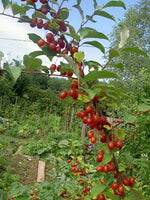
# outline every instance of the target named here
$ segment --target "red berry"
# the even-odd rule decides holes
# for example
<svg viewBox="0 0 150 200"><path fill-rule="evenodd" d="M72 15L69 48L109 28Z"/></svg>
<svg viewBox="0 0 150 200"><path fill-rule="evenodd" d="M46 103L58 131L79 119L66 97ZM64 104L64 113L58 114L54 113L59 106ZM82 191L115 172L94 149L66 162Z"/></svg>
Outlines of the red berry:
<svg viewBox="0 0 150 200"><path fill-rule="evenodd" d="M74 46L72 47L71 48L71 54L75 54L73 53L78 52L78 48Z"/></svg>
<svg viewBox="0 0 150 200"><path fill-rule="evenodd" d="M93 131L89 131L87 134L88 138L92 138L94 135Z"/></svg>
<svg viewBox="0 0 150 200"><path fill-rule="evenodd" d="M129 181L127 179L123 179L122 182L125 186L129 186Z"/></svg>
<svg viewBox="0 0 150 200"><path fill-rule="evenodd" d="M129 183L130 187L133 187L135 181L134 177L130 177L129 179Z"/></svg>
<svg viewBox="0 0 150 200"><path fill-rule="evenodd" d="M57 71L60 71L61 67L61 65L58 65L57 67Z"/></svg>
<svg viewBox="0 0 150 200"><path fill-rule="evenodd" d="M115 145L115 142L111 141L110 140L107 144L107 145L110 150L114 149Z"/></svg>
<svg viewBox="0 0 150 200"><path fill-rule="evenodd" d="M55 52L58 54L62 53L61 52L61 48L58 46L57 48L56 46Z"/></svg>
<svg viewBox="0 0 150 200"><path fill-rule="evenodd" d="M37 26L40 30L43 26L43 20L41 19L37 19Z"/></svg>
<svg viewBox="0 0 150 200"><path fill-rule="evenodd" d="M43 39L42 40L41 38L38 42L38 46L41 47L47 44L46 43Z"/></svg>
<svg viewBox="0 0 150 200"><path fill-rule="evenodd" d="M115 146L120 149L122 147L123 143L123 141L119 139L115 142Z"/></svg>
<svg viewBox="0 0 150 200"><path fill-rule="evenodd" d="M102 154L98 154L97 158L97 162L102 162L104 155Z"/></svg>
<svg viewBox="0 0 150 200"><path fill-rule="evenodd" d="M71 159L70 159L66 162L71 163Z"/></svg>
<svg viewBox="0 0 150 200"><path fill-rule="evenodd" d="M92 105L88 105L87 107L86 105L85 112L85 113L90 114L93 112L93 106Z"/></svg>
<svg viewBox="0 0 150 200"><path fill-rule="evenodd" d="M62 91L60 94L60 98L63 99L65 99L66 98L68 94L67 91Z"/></svg>
<svg viewBox="0 0 150 200"><path fill-rule="evenodd" d="M100 193L101 194L98 194L97 200L105 200L105 198L104 194Z"/></svg>
<svg viewBox="0 0 150 200"><path fill-rule="evenodd" d="M103 170L103 166L98 166L96 170L98 171L96 172L102 172Z"/></svg>
<svg viewBox="0 0 150 200"><path fill-rule="evenodd" d="M40 12L41 12L45 15L47 15L48 11L49 10L45 7L44 7L42 8L41 8Z"/></svg>
<svg viewBox="0 0 150 200"><path fill-rule="evenodd" d="M94 135L91 139L91 143L95 144L94 143L96 142L97 139Z"/></svg>
<svg viewBox="0 0 150 200"><path fill-rule="evenodd" d="M118 187L118 191L119 193L123 193L124 191L124 186L120 185Z"/></svg>
<svg viewBox="0 0 150 200"><path fill-rule="evenodd" d="M71 89L69 92L69 97L70 95L73 99L77 99L78 97L78 93L75 89Z"/></svg>
<svg viewBox="0 0 150 200"><path fill-rule="evenodd" d="M48 33L46 36L47 42L50 43L54 41L54 37L52 33Z"/></svg>
<svg viewBox="0 0 150 200"><path fill-rule="evenodd" d="M104 143L106 142L106 136L102 136L101 138L101 142Z"/></svg>
<svg viewBox="0 0 150 200"><path fill-rule="evenodd" d="M40 0L40 1L42 4L46 4L47 2L47 0Z"/></svg>
<svg viewBox="0 0 150 200"><path fill-rule="evenodd" d="M51 72L52 71L55 71L56 69L56 65L54 64L53 63L50 67Z"/></svg>
<svg viewBox="0 0 150 200"><path fill-rule="evenodd" d="M49 44L49 48L51 51L55 51L56 49L56 43L54 41Z"/></svg>
<svg viewBox="0 0 150 200"><path fill-rule="evenodd" d="M112 183L111 188L114 190L118 189L119 186L117 182L113 182L115 183Z"/></svg>
<svg viewBox="0 0 150 200"><path fill-rule="evenodd" d="M104 173L108 173L109 171L109 169L107 165L104 165L103 167L103 171Z"/></svg>
<svg viewBox="0 0 150 200"><path fill-rule="evenodd" d="M68 72L67 75L68 77L72 77L73 73L74 72Z"/></svg>
<svg viewBox="0 0 150 200"><path fill-rule="evenodd" d="M102 178L100 181L101 184L105 184L105 180Z"/></svg>

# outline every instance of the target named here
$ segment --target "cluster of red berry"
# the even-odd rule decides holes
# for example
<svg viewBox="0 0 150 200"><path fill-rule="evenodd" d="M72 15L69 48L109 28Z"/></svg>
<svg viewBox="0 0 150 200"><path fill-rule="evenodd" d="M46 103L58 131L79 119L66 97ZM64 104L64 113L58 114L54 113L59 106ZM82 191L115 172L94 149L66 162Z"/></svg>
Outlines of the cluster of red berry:
<svg viewBox="0 0 150 200"><path fill-rule="evenodd" d="M82 178L85 177L87 177L87 174L84 169L80 168L79 165L80 165L79 162L71 162L74 160L69 159L68 162L69 163L71 164L71 172L73 172L75 177L78 177L77 182L82 185L83 185L82 191L83 195L81 194L77 194L77 196L78 196L76 200L82 200L83 198L83 197L87 196L91 189L91 186L85 181L86 180ZM69 196L71 195L67 194L67 191L63 191L65 192L62 192L61 197L66 198L66 199L70 197Z"/></svg>
<svg viewBox="0 0 150 200"><path fill-rule="evenodd" d="M32 200L39 200L38 196L37 198L38 195L37 191L32 191L30 194Z"/></svg>

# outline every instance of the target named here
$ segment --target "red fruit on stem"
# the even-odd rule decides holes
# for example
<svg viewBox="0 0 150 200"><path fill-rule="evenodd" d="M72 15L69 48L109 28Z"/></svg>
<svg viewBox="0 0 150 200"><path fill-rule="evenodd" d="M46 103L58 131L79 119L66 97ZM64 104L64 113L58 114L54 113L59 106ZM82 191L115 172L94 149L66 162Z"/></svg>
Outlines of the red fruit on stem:
<svg viewBox="0 0 150 200"><path fill-rule="evenodd" d="M60 94L60 98L63 99L65 99L66 98L68 94L67 91L62 91Z"/></svg>
<svg viewBox="0 0 150 200"><path fill-rule="evenodd" d="M41 39L38 41L38 46L41 47L45 45L46 45L46 44L45 40Z"/></svg>
<svg viewBox="0 0 150 200"><path fill-rule="evenodd" d="M101 139L101 141L102 143L106 143L106 136L102 136Z"/></svg>
<svg viewBox="0 0 150 200"><path fill-rule="evenodd" d="M40 29L42 29L43 25L43 20L41 19L37 19L37 27Z"/></svg>
<svg viewBox="0 0 150 200"><path fill-rule="evenodd" d="M90 104L91 105L87 105L85 109L85 113L90 114L93 112L93 106Z"/></svg>
<svg viewBox="0 0 150 200"><path fill-rule="evenodd" d="M103 170L103 166L98 166L96 170L98 171L96 172L102 172Z"/></svg>
<svg viewBox="0 0 150 200"><path fill-rule="evenodd" d="M71 48L70 52L71 50L71 54L75 54L73 53L78 52L78 48L75 46L71 47Z"/></svg>
<svg viewBox="0 0 150 200"><path fill-rule="evenodd" d="M55 51L56 49L56 44L53 40L53 42L49 43L49 48L51 51Z"/></svg>
<svg viewBox="0 0 150 200"><path fill-rule="evenodd" d="M47 0L40 0L40 1L42 4L46 4L47 2Z"/></svg>
<svg viewBox="0 0 150 200"><path fill-rule="evenodd" d="M100 178L100 183L103 184L105 184L105 180L102 178L101 180Z"/></svg>
<svg viewBox="0 0 150 200"><path fill-rule="evenodd" d="M54 41L54 37L52 33L48 33L46 36L47 42L50 43Z"/></svg>
<svg viewBox="0 0 150 200"><path fill-rule="evenodd" d="M105 198L104 194L100 193L101 194L98 194L97 200L105 200Z"/></svg>
<svg viewBox="0 0 150 200"><path fill-rule="evenodd" d="M91 143L95 144L94 143L96 142L97 139L94 135L91 139Z"/></svg>
<svg viewBox="0 0 150 200"><path fill-rule="evenodd" d="M97 162L100 162L98 163L102 162L104 155L102 154L98 154L97 158Z"/></svg>
<svg viewBox="0 0 150 200"><path fill-rule="evenodd" d="M115 146L120 149L122 147L123 143L123 141L119 139L115 142Z"/></svg>
<svg viewBox="0 0 150 200"><path fill-rule="evenodd" d="M118 191L119 193L123 193L124 191L124 186L120 185L118 187Z"/></svg>
<svg viewBox="0 0 150 200"><path fill-rule="evenodd" d="M118 189L119 185L117 182L113 182L115 183L112 183L111 188L114 190Z"/></svg>
<svg viewBox="0 0 150 200"><path fill-rule="evenodd" d="M55 71L56 69L56 65L54 64L53 63L50 67L51 72L52 71Z"/></svg>
<svg viewBox="0 0 150 200"><path fill-rule="evenodd" d="M92 138L94 135L93 131L89 131L87 134L88 138Z"/></svg>
<svg viewBox="0 0 150 200"><path fill-rule="evenodd" d="M110 140L107 144L107 145L110 150L114 149L115 145L115 142L111 141Z"/></svg>
<svg viewBox="0 0 150 200"><path fill-rule="evenodd" d="M61 65L58 65L57 68L58 73L59 72L61 68Z"/></svg>
<svg viewBox="0 0 150 200"><path fill-rule="evenodd" d="M130 187L133 187L135 181L134 177L130 177L129 179L129 183Z"/></svg>
<svg viewBox="0 0 150 200"><path fill-rule="evenodd" d="M107 165L104 165L103 167L103 171L104 173L108 173L109 171L109 169Z"/></svg>
<svg viewBox="0 0 150 200"><path fill-rule="evenodd" d="M73 73L74 72L68 72L67 75L68 77L72 77Z"/></svg>

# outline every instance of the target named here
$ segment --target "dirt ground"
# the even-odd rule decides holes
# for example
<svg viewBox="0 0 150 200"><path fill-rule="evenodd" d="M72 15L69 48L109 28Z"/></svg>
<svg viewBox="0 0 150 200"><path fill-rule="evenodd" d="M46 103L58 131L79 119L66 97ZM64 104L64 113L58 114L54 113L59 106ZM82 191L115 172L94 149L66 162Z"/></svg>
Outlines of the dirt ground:
<svg viewBox="0 0 150 200"><path fill-rule="evenodd" d="M37 179L38 164L38 160L37 160L34 158L27 156L29 157L27 157L23 155L12 155L10 159L9 160L10 165L12 168L12 173L14 174L18 174L20 177L20 183L24 185L31 185L35 183L36 183Z"/></svg>

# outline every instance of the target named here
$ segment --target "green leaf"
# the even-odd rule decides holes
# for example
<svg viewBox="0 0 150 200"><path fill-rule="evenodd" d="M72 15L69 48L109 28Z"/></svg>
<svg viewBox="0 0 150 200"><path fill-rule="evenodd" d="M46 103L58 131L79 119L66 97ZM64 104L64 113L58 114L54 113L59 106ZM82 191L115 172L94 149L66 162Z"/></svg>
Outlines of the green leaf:
<svg viewBox="0 0 150 200"><path fill-rule="evenodd" d="M97 9L94 13L94 15L96 15L104 17L112 20L115 21L115 17L112 15L111 15L108 13L104 11L98 10Z"/></svg>
<svg viewBox="0 0 150 200"><path fill-rule="evenodd" d="M127 113L125 113L124 116L124 122L127 123L131 122L134 123L135 122L137 117Z"/></svg>
<svg viewBox="0 0 150 200"><path fill-rule="evenodd" d="M66 20L69 16L69 9L67 8L62 8L58 11L60 12L58 13L61 17L61 19Z"/></svg>
<svg viewBox="0 0 150 200"><path fill-rule="evenodd" d="M74 28L74 27L69 24L66 24L66 26L68 26L70 33L72 33L76 34L76 32Z"/></svg>
<svg viewBox="0 0 150 200"><path fill-rule="evenodd" d="M18 21L18 22L23 23L33 23L33 20L31 19L27 16L22 16Z"/></svg>
<svg viewBox="0 0 150 200"><path fill-rule="evenodd" d="M102 71L93 71L88 74L84 77L84 81L87 82L87 81L91 81L99 79L110 78L115 78L119 79L119 76L115 73L110 71L104 70Z"/></svg>
<svg viewBox="0 0 150 200"><path fill-rule="evenodd" d="M32 14L32 18L40 18L44 19L49 20L48 16L47 18L46 15L38 11L36 11Z"/></svg>
<svg viewBox="0 0 150 200"><path fill-rule="evenodd" d="M5 9L9 8L11 4L10 4L9 0L2 0L2 2L4 9Z"/></svg>
<svg viewBox="0 0 150 200"><path fill-rule="evenodd" d="M0 51L0 60L4 57L4 53Z"/></svg>
<svg viewBox="0 0 150 200"><path fill-rule="evenodd" d="M77 8L77 9L79 12L81 16L82 22L84 21L84 13L82 9L78 3L77 5L73 5L73 7Z"/></svg>
<svg viewBox="0 0 150 200"><path fill-rule="evenodd" d="M103 45L97 41L89 41L87 42L82 43L84 44L88 44L93 46L97 48L102 52L105 53L105 49Z"/></svg>
<svg viewBox="0 0 150 200"><path fill-rule="evenodd" d="M86 95L84 94L79 94L78 96L78 100L79 100L86 103L86 102L90 102L91 99Z"/></svg>
<svg viewBox="0 0 150 200"><path fill-rule="evenodd" d="M23 15L27 14L26 13L30 8L30 7L26 5L22 6L20 6L16 3L13 3L11 6L12 11L14 15L18 14Z"/></svg>
<svg viewBox="0 0 150 200"><path fill-rule="evenodd" d="M144 200L141 193L138 191L134 189L131 189L130 193L126 196L124 200L132 200L130 199L135 200Z"/></svg>
<svg viewBox="0 0 150 200"><path fill-rule="evenodd" d="M139 54L144 56L148 57L147 53L138 47L125 47L127 48L122 48L121 51L123 52L127 52Z"/></svg>
<svg viewBox="0 0 150 200"><path fill-rule="evenodd" d="M80 36L76 33L67 33L63 32L59 35L67 35L78 41L80 40Z"/></svg>
<svg viewBox="0 0 150 200"><path fill-rule="evenodd" d="M75 74L78 78L80 77L80 73L77 65L71 57L65 54L61 54L61 58L62 57L69 63L73 70Z"/></svg>
<svg viewBox="0 0 150 200"><path fill-rule="evenodd" d="M1 200L6 200L7 198L6 192L0 189L0 194Z"/></svg>
<svg viewBox="0 0 150 200"><path fill-rule="evenodd" d="M109 50L109 58L111 61L112 58L120 56L119 49L117 48L113 48Z"/></svg>
<svg viewBox="0 0 150 200"><path fill-rule="evenodd" d="M121 63L111 63L110 66L112 67L121 69L123 72L124 68L124 65Z"/></svg>
<svg viewBox="0 0 150 200"><path fill-rule="evenodd" d="M98 5L96 0L93 0L94 6L95 10Z"/></svg>
<svg viewBox="0 0 150 200"><path fill-rule="evenodd" d="M91 190L91 195L96 196L100 193L104 191L107 186L107 185L102 184L98 183L96 185L95 184Z"/></svg>
<svg viewBox="0 0 150 200"><path fill-rule="evenodd" d="M56 29L54 30L59 30L60 28L59 24L55 21L53 19L52 21L49 25L49 29L51 30Z"/></svg>
<svg viewBox="0 0 150 200"><path fill-rule="evenodd" d="M12 67L7 66L9 65L4 65L4 67L8 72L10 75L11 76L13 85L14 85L19 77L20 77L21 73L21 68L19 67L14 66Z"/></svg>
<svg viewBox="0 0 150 200"><path fill-rule="evenodd" d="M138 109L139 111L143 111L150 110L150 105L144 104L145 103L138 105Z"/></svg>
<svg viewBox="0 0 150 200"><path fill-rule="evenodd" d="M59 6L60 4L56 1L58 0L51 0L51 4L52 3Z"/></svg>
<svg viewBox="0 0 150 200"><path fill-rule="evenodd" d="M41 37L36 34L32 33L30 34L29 32L28 36L29 34L29 39L33 41L33 42L37 44L38 42L41 38Z"/></svg>
<svg viewBox="0 0 150 200"><path fill-rule="evenodd" d="M51 51L48 46L49 45L43 45L45 46L41 46L43 47L41 48L45 55L47 55L47 56L51 61L52 59L56 54L56 52L55 51Z"/></svg>
<svg viewBox="0 0 150 200"><path fill-rule="evenodd" d="M39 70L41 67L42 62L41 59L35 58L28 55L25 55L23 58L23 62L26 68L26 70L30 71L35 70Z"/></svg>
<svg viewBox="0 0 150 200"><path fill-rule="evenodd" d="M80 51L79 52L75 52L73 55L73 56L77 62L81 63L83 61L84 57L85 57L84 52Z"/></svg>
<svg viewBox="0 0 150 200"><path fill-rule="evenodd" d="M97 89L99 90L95 89L96 90L92 89L85 89L83 88L84 91L88 94L90 99L93 99L98 93L99 95L99 91L101 90Z"/></svg>
<svg viewBox="0 0 150 200"><path fill-rule="evenodd" d="M125 29L124 27L120 34L120 42L118 46L120 48L121 48L126 44L127 40L129 37L129 28L128 30L125 26Z"/></svg>
<svg viewBox="0 0 150 200"><path fill-rule="evenodd" d="M99 164L104 165L111 161L113 157L111 154L105 153L105 154L101 163Z"/></svg>
<svg viewBox="0 0 150 200"><path fill-rule="evenodd" d="M125 138L125 133L123 129L117 129L116 131L116 135L119 139L124 140Z"/></svg>
<svg viewBox="0 0 150 200"><path fill-rule="evenodd" d="M103 8L112 7L121 7L125 9L126 9L126 8L125 4L121 1L109 1L108 3L103 6Z"/></svg>
<svg viewBox="0 0 150 200"><path fill-rule="evenodd" d="M44 52L42 51L33 51L35 52L31 52L29 55L29 56L36 57L43 55L44 55Z"/></svg>
<svg viewBox="0 0 150 200"><path fill-rule="evenodd" d="M91 22L95 23L98 22L91 17L93 16L86 15L86 19L91 21Z"/></svg>
<svg viewBox="0 0 150 200"><path fill-rule="evenodd" d="M60 72L68 72L72 71L70 65L71 64L65 64L67 63L60 62L61 67Z"/></svg>
<svg viewBox="0 0 150 200"><path fill-rule="evenodd" d="M83 63L89 67L89 69L94 68L96 70L98 70L99 67L101 67L103 66L99 63L95 61L89 60L91 61L87 61Z"/></svg>
<svg viewBox="0 0 150 200"><path fill-rule="evenodd" d="M100 32L99 32L95 29L87 27L82 27L84 28L81 28L79 32L80 32L80 36L81 35L83 39L86 38L96 38L109 40L107 36L104 34Z"/></svg>

